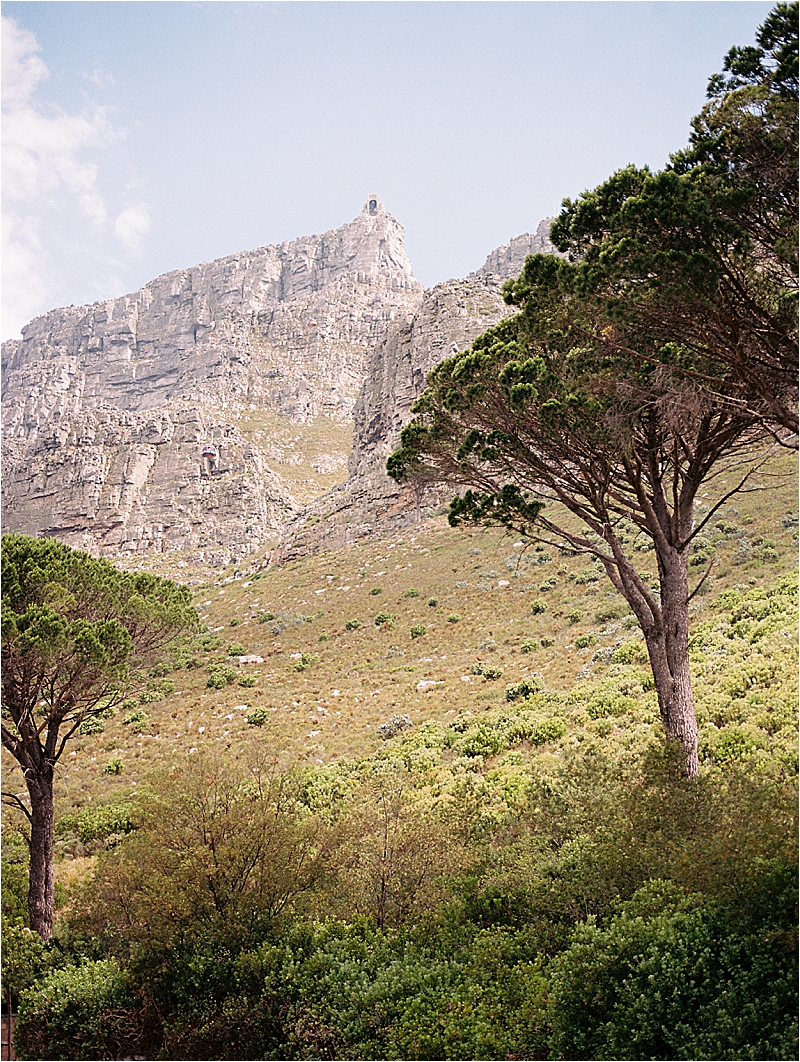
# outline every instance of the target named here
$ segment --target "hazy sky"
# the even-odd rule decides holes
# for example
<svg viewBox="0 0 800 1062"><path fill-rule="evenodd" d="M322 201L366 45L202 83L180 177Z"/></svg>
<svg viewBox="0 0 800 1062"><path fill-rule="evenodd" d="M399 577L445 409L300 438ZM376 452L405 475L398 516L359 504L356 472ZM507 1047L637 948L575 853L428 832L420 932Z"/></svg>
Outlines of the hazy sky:
<svg viewBox="0 0 800 1062"><path fill-rule="evenodd" d="M288 2L11 2L3 3L3 338L14 336L31 317L57 306L86 303L134 290L162 272L343 225L374 191L406 228L406 245L417 275L426 286L478 268L490 250L558 211L560 204L630 162L659 167L687 141L690 118L704 106L706 82L732 44L749 44L773 4L756 2Z"/></svg>

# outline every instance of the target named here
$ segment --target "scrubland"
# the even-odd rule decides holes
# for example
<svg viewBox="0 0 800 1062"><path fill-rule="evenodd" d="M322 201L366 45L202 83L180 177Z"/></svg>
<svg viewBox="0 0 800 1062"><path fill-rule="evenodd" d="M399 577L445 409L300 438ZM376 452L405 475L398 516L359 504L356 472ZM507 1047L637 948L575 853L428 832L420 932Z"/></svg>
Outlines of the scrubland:
<svg viewBox="0 0 800 1062"><path fill-rule="evenodd" d="M797 510L794 478L788 473L763 492L740 495L716 513L694 545L691 656L700 735L701 777L687 783L664 739L643 641L634 619L594 561L494 530L453 530L441 518L272 569L258 556L193 588L204 629L165 657L116 714L87 726L60 763L57 794L60 919L51 946L42 949L20 929L25 858L11 819L6 826L4 901L21 1003L21 1057L314 1058L785 1058L795 1050L795 833L797 750Z"/></svg>

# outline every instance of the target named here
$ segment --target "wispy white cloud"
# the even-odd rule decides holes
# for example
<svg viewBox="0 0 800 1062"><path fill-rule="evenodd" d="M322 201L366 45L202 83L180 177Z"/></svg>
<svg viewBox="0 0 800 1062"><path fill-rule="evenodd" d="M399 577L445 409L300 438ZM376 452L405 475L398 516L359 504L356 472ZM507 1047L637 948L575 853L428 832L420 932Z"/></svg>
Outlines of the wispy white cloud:
<svg viewBox="0 0 800 1062"><path fill-rule="evenodd" d="M99 88L104 88L115 85L116 81L111 74L100 67L96 67L91 73L84 73L84 78Z"/></svg>
<svg viewBox="0 0 800 1062"><path fill-rule="evenodd" d="M117 216L114 226L114 234L120 241L125 249L133 253L137 253L141 250L142 240L149 231L151 226L151 221L149 209L145 203L138 203L122 210Z"/></svg>
<svg viewBox="0 0 800 1062"><path fill-rule="evenodd" d="M113 213L100 189L98 155L123 141L125 133L110 121L106 107L87 105L81 112L71 112L43 100L41 91L50 74L40 55L36 36L20 27L12 17L2 17L2 64L3 298L2 315L3 337L16 334L32 315L49 309L57 302L59 285L51 247L78 226L81 242L92 245L92 254L102 258L101 246L113 232L126 252L137 252L149 227L149 214L145 203L136 203ZM111 77L99 68L87 79L98 85L108 84Z"/></svg>

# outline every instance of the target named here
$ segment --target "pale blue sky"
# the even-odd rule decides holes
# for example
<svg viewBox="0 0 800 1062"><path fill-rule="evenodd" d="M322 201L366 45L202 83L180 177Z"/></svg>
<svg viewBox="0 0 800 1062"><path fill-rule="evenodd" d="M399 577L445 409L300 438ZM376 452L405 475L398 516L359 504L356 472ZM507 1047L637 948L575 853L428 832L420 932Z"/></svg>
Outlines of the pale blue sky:
<svg viewBox="0 0 800 1062"><path fill-rule="evenodd" d="M418 278L427 286L478 268L489 251L559 210L560 204L630 162L659 167L687 141L690 119L704 105L706 82L732 44L749 44L772 4L759 2L379 2L11 2L3 3L4 165L3 185L4 339L33 316L56 306L89 302L134 290L162 272L338 226L357 215L369 193L376 192L406 228L406 244Z"/></svg>

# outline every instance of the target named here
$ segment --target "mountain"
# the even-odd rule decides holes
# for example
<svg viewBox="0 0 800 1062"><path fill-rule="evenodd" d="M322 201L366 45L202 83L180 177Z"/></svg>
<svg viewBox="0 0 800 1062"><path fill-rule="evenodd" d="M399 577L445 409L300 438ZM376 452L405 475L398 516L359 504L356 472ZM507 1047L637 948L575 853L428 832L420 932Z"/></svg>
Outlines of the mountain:
<svg viewBox="0 0 800 1062"><path fill-rule="evenodd" d="M131 564L162 555L173 564L219 567L280 541L273 558L279 560L346 542L386 523L411 521L440 504L436 494L413 498L387 478L384 467L431 367L510 313L501 296L502 281L520 272L527 254L554 250L548 239L549 220L491 253L478 271L423 292L405 252L403 227L372 195L357 218L337 229L163 275L132 294L90 306L56 309L25 326L22 340L3 343L3 530L56 536L72 545Z"/></svg>
<svg viewBox="0 0 800 1062"><path fill-rule="evenodd" d="M401 430L410 419L412 405L425 386L426 374L442 359L469 346L475 338L514 311L502 301L502 282L522 271L527 254L557 253L548 236L552 219L544 219L533 234L524 234L491 252L482 267L462 280L449 280L426 291L420 305L409 324L397 326L375 350L368 362L354 412L354 437L346 482L308 506L287 527L273 559L282 562L326 548L336 548L370 533L374 529L416 522L425 513L435 511L448 501L452 492L427 491L424 498L392 481L385 472L386 459L398 445Z"/></svg>
<svg viewBox="0 0 800 1062"><path fill-rule="evenodd" d="M352 408L362 381L365 358L395 322L405 321L421 302L422 292L405 251L403 227L372 195L357 218L337 229L163 275L132 294L90 306L56 309L25 326L22 339L3 344L3 530L52 535L93 552L123 558L176 550L191 552L196 560L217 565L262 545L301 504L342 478L350 445Z"/></svg>

